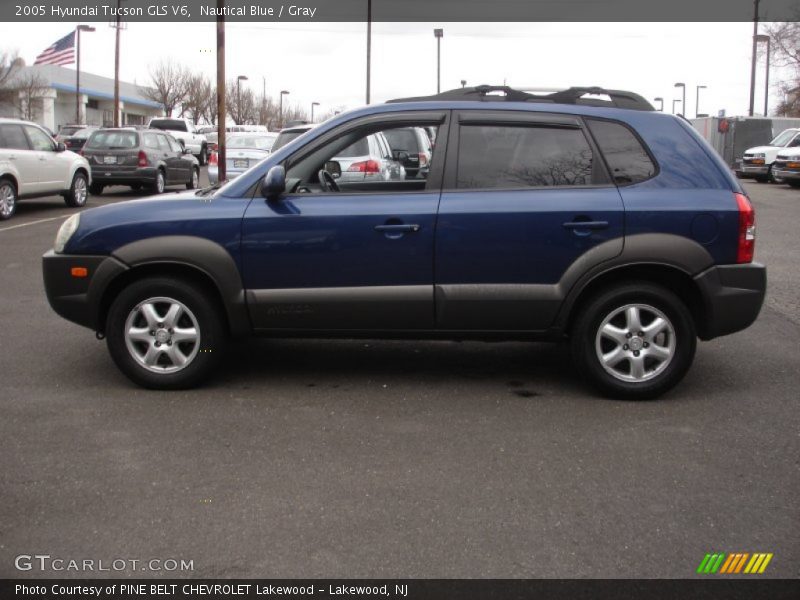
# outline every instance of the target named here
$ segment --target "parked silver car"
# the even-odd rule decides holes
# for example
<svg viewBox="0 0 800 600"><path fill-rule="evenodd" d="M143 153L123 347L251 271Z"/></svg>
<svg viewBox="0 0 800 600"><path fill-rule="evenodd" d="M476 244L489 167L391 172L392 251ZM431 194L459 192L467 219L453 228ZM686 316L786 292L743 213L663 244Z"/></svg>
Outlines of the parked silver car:
<svg viewBox="0 0 800 600"><path fill-rule="evenodd" d="M402 164L393 158L392 151L388 142L383 132L376 132L357 141L340 152L330 160L338 162L341 169L341 174L338 178L339 182L379 181L402 180L406 179L406 171Z"/></svg>
<svg viewBox="0 0 800 600"><path fill-rule="evenodd" d="M231 133L226 136L226 180L232 180L248 169L262 160L269 155L277 137L278 133L266 133L249 132L245 133ZM212 152L209 162L208 175L210 183L214 184L219 181L218 152Z"/></svg>

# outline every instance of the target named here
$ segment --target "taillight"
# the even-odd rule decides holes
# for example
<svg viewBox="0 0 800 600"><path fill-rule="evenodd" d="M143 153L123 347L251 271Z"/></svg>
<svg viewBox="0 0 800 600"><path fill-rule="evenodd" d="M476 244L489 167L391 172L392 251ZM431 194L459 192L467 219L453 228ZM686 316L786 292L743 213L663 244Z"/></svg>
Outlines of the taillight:
<svg viewBox="0 0 800 600"><path fill-rule="evenodd" d="M216 151L212 151L208 159L208 164L211 165L218 165L218 155Z"/></svg>
<svg viewBox="0 0 800 600"><path fill-rule="evenodd" d="M138 153L138 166L140 167L144 167L148 166L148 158L146 154L142 149Z"/></svg>
<svg viewBox="0 0 800 600"><path fill-rule="evenodd" d="M374 160L369 160L353 163L348 169L349 172L380 173L380 166L378 162Z"/></svg>
<svg viewBox="0 0 800 600"><path fill-rule="evenodd" d="M739 225L737 255L737 263L748 263L752 262L754 254L755 234L755 213L751 203L745 194L735 193L739 214Z"/></svg>
<svg viewBox="0 0 800 600"><path fill-rule="evenodd" d="M418 154L419 158L419 166L423 166L427 165L428 161L427 156L425 153L420 153Z"/></svg>

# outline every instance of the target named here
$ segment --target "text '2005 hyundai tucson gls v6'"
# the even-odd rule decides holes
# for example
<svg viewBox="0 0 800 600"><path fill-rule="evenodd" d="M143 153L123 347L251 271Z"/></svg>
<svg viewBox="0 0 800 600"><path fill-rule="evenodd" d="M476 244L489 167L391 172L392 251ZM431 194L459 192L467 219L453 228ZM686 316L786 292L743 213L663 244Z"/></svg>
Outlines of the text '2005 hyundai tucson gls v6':
<svg viewBox="0 0 800 600"><path fill-rule="evenodd" d="M753 262L755 226L752 204L728 168L684 120L657 112L636 93L578 87L541 96L502 87L480 86L368 107L340 115L279 149L263 162L221 188L152 199L114 204L86 211L64 222L42 264L49 302L61 316L95 330L122 371L135 382L151 388L178 388L197 384L220 357L228 338L244 335L334 337L569 340L577 369L600 391L613 397L646 398L658 396L678 383L692 364L698 338L705 340L744 329L757 318L766 290L766 268ZM341 167L334 159L341 150L374 133L409 127L434 128L436 141L427 178L337 182Z"/></svg>

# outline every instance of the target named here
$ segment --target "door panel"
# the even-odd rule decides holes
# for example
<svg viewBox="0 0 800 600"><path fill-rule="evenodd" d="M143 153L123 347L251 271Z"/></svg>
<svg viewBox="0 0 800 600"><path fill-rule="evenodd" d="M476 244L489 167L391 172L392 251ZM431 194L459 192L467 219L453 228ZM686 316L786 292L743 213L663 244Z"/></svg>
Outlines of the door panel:
<svg viewBox="0 0 800 600"><path fill-rule="evenodd" d="M19 174L18 195L35 194L41 190L38 167L39 166L38 153L32 149L21 124L9 123L0 125L0 159L9 163Z"/></svg>
<svg viewBox="0 0 800 600"><path fill-rule="evenodd" d="M369 329L400 330L433 328L433 248L435 217L440 191L431 192L366 194L295 194L276 201L266 201L257 197L248 208L244 219L242 241L244 277L252 319L255 329L357 330Z"/></svg>

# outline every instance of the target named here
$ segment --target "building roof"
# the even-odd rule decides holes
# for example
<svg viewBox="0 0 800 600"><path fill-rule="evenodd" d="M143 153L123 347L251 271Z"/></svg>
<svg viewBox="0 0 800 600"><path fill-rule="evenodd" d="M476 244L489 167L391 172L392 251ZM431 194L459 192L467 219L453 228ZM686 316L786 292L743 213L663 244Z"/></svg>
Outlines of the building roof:
<svg viewBox="0 0 800 600"><path fill-rule="evenodd" d="M50 88L75 94L76 90L76 70L56 65L33 65L22 67L19 74L28 73L36 73L46 81ZM114 96L114 79L100 76L81 70L81 92L92 97L113 100ZM161 104L145 97L142 93L142 86L120 80L119 84L120 92L120 101L126 104L131 104L156 108L161 108Z"/></svg>

